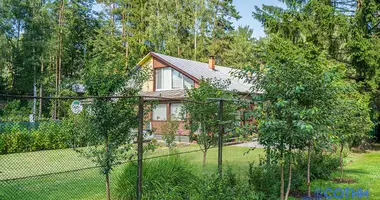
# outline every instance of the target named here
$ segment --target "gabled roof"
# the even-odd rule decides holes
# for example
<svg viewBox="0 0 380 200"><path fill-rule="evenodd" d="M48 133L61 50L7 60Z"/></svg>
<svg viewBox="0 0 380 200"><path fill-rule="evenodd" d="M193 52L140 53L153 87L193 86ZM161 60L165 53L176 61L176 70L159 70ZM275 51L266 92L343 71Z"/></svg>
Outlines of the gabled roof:
<svg viewBox="0 0 380 200"><path fill-rule="evenodd" d="M215 70L208 69L208 63L204 63L196 61L179 58L157 53L151 51L142 61L138 64L141 65L151 56L174 68L182 72L189 77L194 78L198 81L203 78L206 79L211 79L215 78L225 80L230 80L231 82L229 89L244 93L248 93L250 91L251 85L246 83L241 79L239 79L231 75L231 74L235 69L228 67L219 66L215 65ZM256 92L259 93L261 92Z"/></svg>

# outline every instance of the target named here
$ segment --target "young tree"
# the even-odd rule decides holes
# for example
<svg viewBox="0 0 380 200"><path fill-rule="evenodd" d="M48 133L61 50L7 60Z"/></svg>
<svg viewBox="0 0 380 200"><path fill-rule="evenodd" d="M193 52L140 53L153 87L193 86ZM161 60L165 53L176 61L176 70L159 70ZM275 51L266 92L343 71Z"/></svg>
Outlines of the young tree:
<svg viewBox="0 0 380 200"><path fill-rule="evenodd" d="M175 148L175 138L177 134L179 125L179 122L171 119L162 125L161 130L163 133L162 137L166 144L169 148L170 151L174 146Z"/></svg>
<svg viewBox="0 0 380 200"><path fill-rule="evenodd" d="M280 166L281 178L281 199L288 199L291 186L292 174L292 158L294 149L301 149L308 146L309 151L312 145L311 141L315 140L327 134L326 130L329 124L326 118L329 109L333 100L333 89L331 85L333 78L329 68L335 64L330 62L326 59L324 54L311 44L299 45L294 45L292 41L272 35L264 44L264 55L263 62L254 67L249 69L250 73L246 74L246 79L253 84L254 91L260 90L264 93L260 95L261 103L258 103L256 119L258 120L259 140L260 143L270 147L275 159ZM284 176L285 164L287 162L288 176L288 182L286 185Z"/></svg>
<svg viewBox="0 0 380 200"><path fill-rule="evenodd" d="M186 120L186 128L190 130L191 133L198 133L198 137L197 142L203 153L203 168L205 168L206 163L207 151L216 144L218 136L218 127L219 123L223 123L229 121L224 125L231 125L236 120L237 110L235 105L231 103L225 103L223 109L223 122L220 122L218 117L219 105L219 101L208 100L210 98L233 99L235 95L231 92L227 91L230 83L226 81L206 79L201 81L198 88L187 89L188 100L197 101L199 102L193 102L189 101L184 103L183 111L185 111L188 116L183 120Z"/></svg>
<svg viewBox="0 0 380 200"><path fill-rule="evenodd" d="M106 189L107 199L110 200L110 190L109 175L115 164L124 159L126 154L131 148L130 142L133 138L132 130L138 128L138 118L136 110L137 102L137 98L118 99L106 98L101 99L94 99L91 106L91 114L89 118L93 128L88 134L91 142L96 144L95 147L89 147L89 151L85 153L94 160L101 169L102 174L104 174L106 179ZM125 66L125 56L120 37L112 33L113 24L107 21L103 29L99 30L99 34L93 42L94 50L90 56L91 58L88 62L88 66L85 79L86 89L89 95L94 96L102 96L119 95L134 96L138 95L143 83L147 76L143 70L136 67Z"/></svg>
<svg viewBox="0 0 380 200"><path fill-rule="evenodd" d="M341 172L340 181L343 181L343 149L346 144L350 149L355 142L361 144L364 140L368 139L368 134L373 126L373 123L370 119L370 111L368 106L370 101L369 95L364 95L358 92L354 84L345 81L341 81L337 83L337 87L339 87L339 91L338 91L335 104L332 110L331 120L334 121L332 128L333 134L331 139L339 145L340 164Z"/></svg>
<svg viewBox="0 0 380 200"><path fill-rule="evenodd" d="M380 114L379 110L380 106L379 93L378 74L380 57L376 50L380 48L380 40L378 36L380 32L380 15L377 14L380 7L380 2L373 0L363 0L359 1L353 0L334 1L328 0L315 1L311 0L296 1L290 0L283 0L287 7L286 9L274 6L263 6L262 8L256 7L253 15L257 20L261 21L267 34L277 34L284 38L289 39L296 43L302 43L307 42L312 43L327 53L328 59L334 59L345 64L347 68L345 77L354 80L362 86L357 89L363 94L368 92L371 97L371 117L373 121L380 121ZM374 134L379 134L379 128L377 128Z"/></svg>

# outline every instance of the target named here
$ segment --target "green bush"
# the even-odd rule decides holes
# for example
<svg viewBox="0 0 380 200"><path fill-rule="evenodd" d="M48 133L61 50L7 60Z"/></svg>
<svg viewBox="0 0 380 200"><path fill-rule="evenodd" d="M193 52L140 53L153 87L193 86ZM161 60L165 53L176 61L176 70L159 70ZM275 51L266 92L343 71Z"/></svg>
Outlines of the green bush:
<svg viewBox="0 0 380 200"><path fill-rule="evenodd" d="M143 199L189 199L190 195L194 191L193 186L197 185L198 181L196 176L194 176L193 171L194 171L192 165L187 161L176 156L171 157L155 159L144 161L143 168L143 186L144 190L143 195ZM136 183L137 163L128 163L123 169L122 173L118 176L115 191L115 196L119 199L136 199Z"/></svg>
<svg viewBox="0 0 380 200"><path fill-rule="evenodd" d="M17 123L6 125L0 133L0 154L15 153L32 151L45 150L61 149L65 148L72 147L74 139L76 146L83 146L87 145L87 137L83 134L81 134L74 132L74 127L72 121L68 119L57 122L55 121L41 122L38 127L33 129L29 130L25 128L21 128ZM73 134L77 134L75 138Z"/></svg>
<svg viewBox="0 0 380 200"><path fill-rule="evenodd" d="M166 144L169 148L175 147L175 137L176 137L179 125L179 121L169 120L163 124L161 128L162 133L163 131L162 138Z"/></svg>
<svg viewBox="0 0 380 200"><path fill-rule="evenodd" d="M55 122L45 122L40 124L38 130L38 136L41 138L34 144L43 148L39 149L36 150L55 149L61 149L69 147L71 143L70 139L71 137L70 133L66 128L67 124L64 122L59 123Z"/></svg>
<svg viewBox="0 0 380 200"><path fill-rule="evenodd" d="M26 129L22 129L16 124L17 125L9 126L4 127L4 131L1 135L1 145L2 147L1 152L4 153L23 152L30 151L31 138Z"/></svg>
<svg viewBox="0 0 380 200"><path fill-rule="evenodd" d="M162 158L145 161L143 165L143 199L182 199L201 200L205 199L214 200L224 199L239 200L262 200L264 196L263 194L255 193L250 186L237 178L230 168L226 169L221 178L218 173L212 174L202 174L201 177L194 174L194 170L192 166L188 161L184 160L177 156ZM136 199L136 183L137 163L128 163L123 169L122 173L118 176L115 189L115 193L116 199Z"/></svg>
<svg viewBox="0 0 380 200"><path fill-rule="evenodd" d="M231 168L227 168L224 172L222 177L217 173L210 175L206 175L202 178L200 182L197 183L196 187L196 192L193 193L190 199L199 200L207 199L210 200L218 200L222 199L233 200L259 200L264 199L264 195L261 193L257 193L253 191L249 185L238 179L236 175L232 172Z"/></svg>
<svg viewBox="0 0 380 200"><path fill-rule="evenodd" d="M263 165L255 166L252 162L249 166L248 176L249 180L248 179L249 185L253 186L253 190L260 193L265 194L266 199L278 199L278 197L280 193L280 169L278 165Z"/></svg>
<svg viewBox="0 0 380 200"><path fill-rule="evenodd" d="M4 134L1 134L0 132L0 154L4 154L5 148L5 147L6 143L5 145L6 140L4 138Z"/></svg>
<svg viewBox="0 0 380 200"><path fill-rule="evenodd" d="M310 158L310 167L310 176L311 180L318 179L322 179L327 180L331 178L332 173L336 170L337 170L340 165L340 163L339 156L334 154L328 154L320 152L321 153L316 153L312 152ZM307 155L305 154L299 154L296 156L297 164L297 170L303 171L306 178L307 168Z"/></svg>
<svg viewBox="0 0 380 200"><path fill-rule="evenodd" d="M275 164L255 166L251 163L248 171L249 183L257 193L258 192L265 194L266 199L278 199L280 193L281 177L280 170L280 166ZM329 179L331 175L339 166L339 158L337 155L317 153L311 153L311 164L310 166L311 180L318 179ZM294 161L292 167L292 179L291 190L293 191L298 188L306 184L307 166L307 157L306 153L299 153L294 156ZM284 170L285 188L287 187L288 179L288 164L286 161Z"/></svg>

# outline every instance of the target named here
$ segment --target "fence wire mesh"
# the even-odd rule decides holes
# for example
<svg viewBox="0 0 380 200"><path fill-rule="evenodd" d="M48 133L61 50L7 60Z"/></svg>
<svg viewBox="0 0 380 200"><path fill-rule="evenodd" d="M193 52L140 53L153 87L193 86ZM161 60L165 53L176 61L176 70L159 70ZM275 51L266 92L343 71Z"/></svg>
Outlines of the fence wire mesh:
<svg viewBox="0 0 380 200"><path fill-rule="evenodd" d="M110 169L110 187L111 193L115 190L120 174L127 163L137 163L138 103L139 97L134 96L126 97L87 97L37 98L25 96L2 95L0 99L2 105L0 127L0 199L106 199L105 175ZM143 140L143 163L149 160L164 158L171 156L188 155L187 158L202 161L202 150L196 145L190 145L195 138L188 135L188 131L182 126L183 130L177 132L174 141L178 148L174 151L168 151L161 135L155 132L158 125L154 123L153 117L163 113L154 113L154 109L160 100L174 100L178 103L186 100L178 99L151 97L144 97ZM218 105L218 99L207 102L191 102L193 103ZM218 161L217 157L211 157L207 162L216 165ZM209 150L217 152L216 144ZM111 199L118 199L116 195Z"/></svg>

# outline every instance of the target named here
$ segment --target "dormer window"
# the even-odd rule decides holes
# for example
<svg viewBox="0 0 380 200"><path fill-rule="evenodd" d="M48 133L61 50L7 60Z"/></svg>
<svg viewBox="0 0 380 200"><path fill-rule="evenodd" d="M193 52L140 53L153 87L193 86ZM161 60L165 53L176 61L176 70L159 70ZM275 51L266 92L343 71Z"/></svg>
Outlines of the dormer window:
<svg viewBox="0 0 380 200"><path fill-rule="evenodd" d="M156 76L156 81L155 79L156 86L156 90L163 90L180 89L189 88L194 85L194 81L189 78L178 71L169 67L165 67L167 68L159 68L155 70Z"/></svg>

